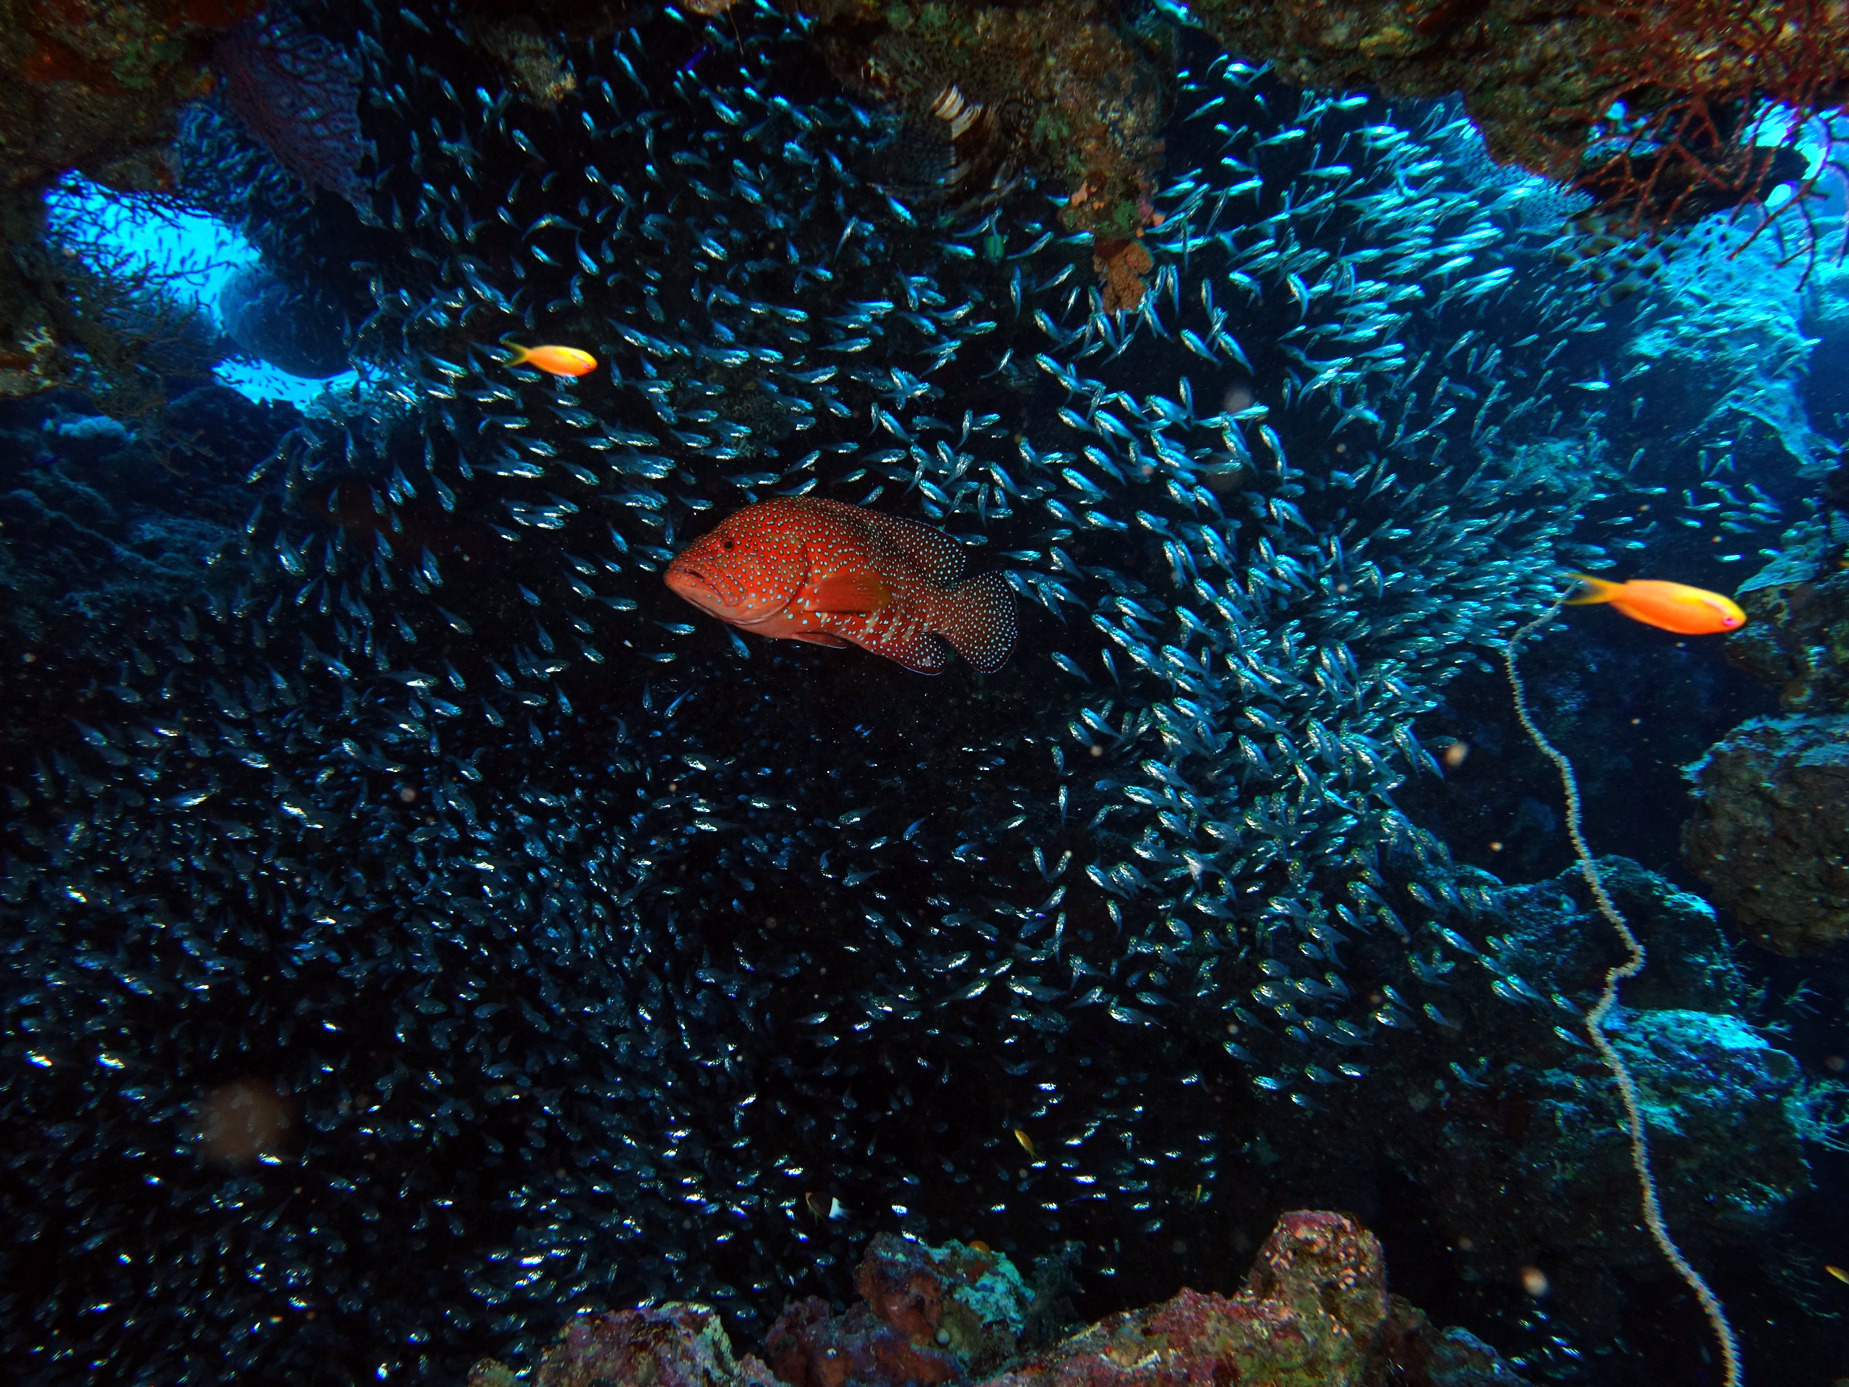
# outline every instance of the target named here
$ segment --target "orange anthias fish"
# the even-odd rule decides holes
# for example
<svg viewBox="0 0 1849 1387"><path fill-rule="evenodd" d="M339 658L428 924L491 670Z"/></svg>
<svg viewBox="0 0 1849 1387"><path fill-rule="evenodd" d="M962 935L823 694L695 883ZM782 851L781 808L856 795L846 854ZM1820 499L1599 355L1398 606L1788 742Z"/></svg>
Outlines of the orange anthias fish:
<svg viewBox="0 0 1849 1387"><path fill-rule="evenodd" d="M982 672L1001 669L1017 638L1013 596L1001 573L987 573L953 586L965 563L962 547L946 533L916 522L832 500L804 497L760 502L735 513L675 557L664 576L673 592L732 626L762 635L838 647L856 645L923 673L937 673L948 663L944 642Z"/></svg>
<svg viewBox="0 0 1849 1387"><path fill-rule="evenodd" d="M1571 574L1585 589L1578 595L1566 600L1568 605L1608 603L1633 620L1679 634L1704 635L1737 630L1747 622L1746 614L1727 596L1685 585L1660 580L1632 580L1620 584L1584 574Z"/></svg>
<svg viewBox="0 0 1849 1387"><path fill-rule="evenodd" d="M504 364L511 366L530 365L549 374L570 377L582 376L596 369L599 363L593 354L578 348L558 345L544 345L529 347L508 343L507 348L510 353Z"/></svg>

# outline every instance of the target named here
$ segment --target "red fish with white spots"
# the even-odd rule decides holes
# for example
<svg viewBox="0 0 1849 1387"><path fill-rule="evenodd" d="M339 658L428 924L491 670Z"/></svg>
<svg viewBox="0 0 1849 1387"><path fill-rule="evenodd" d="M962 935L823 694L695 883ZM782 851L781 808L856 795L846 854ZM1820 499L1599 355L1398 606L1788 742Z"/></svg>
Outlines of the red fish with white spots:
<svg viewBox="0 0 1849 1387"><path fill-rule="evenodd" d="M760 502L734 514L676 556L664 576L671 589L692 604L734 626L764 636L838 647L856 645L923 673L939 673L948 662L945 643L982 672L998 671L1007 661L1017 636L1013 595L1001 573L987 573L957 584L965 560L962 546L942 531L902 518L827 499L804 497Z"/></svg>

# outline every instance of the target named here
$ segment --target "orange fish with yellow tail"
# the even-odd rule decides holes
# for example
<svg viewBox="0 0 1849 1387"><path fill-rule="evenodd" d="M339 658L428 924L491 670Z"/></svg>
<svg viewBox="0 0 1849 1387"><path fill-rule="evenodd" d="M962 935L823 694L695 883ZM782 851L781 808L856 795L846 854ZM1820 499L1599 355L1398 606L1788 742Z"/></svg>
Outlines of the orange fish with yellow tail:
<svg viewBox="0 0 1849 1387"><path fill-rule="evenodd" d="M1001 573L986 573L958 584L965 559L962 545L938 529L872 510L819 497L766 500L735 513L675 557L664 576L669 587L685 600L734 627L761 635L837 647L856 645L922 673L938 673L948 663L946 644L982 672L998 671L1008 659L1017 637L1013 595Z"/></svg>
<svg viewBox="0 0 1849 1387"><path fill-rule="evenodd" d="M1714 592L1668 581L1635 579L1621 584L1583 574L1570 574L1582 587L1580 594L1566 599L1566 605L1609 604L1633 620L1678 634L1695 635L1718 634L1736 630L1745 625L1747 617L1732 599Z"/></svg>
<svg viewBox="0 0 1849 1387"><path fill-rule="evenodd" d="M558 345L521 346L513 343L504 343L509 354L503 364L512 367L529 365L554 376L576 377L582 376L596 369L599 363L593 354L580 348Z"/></svg>

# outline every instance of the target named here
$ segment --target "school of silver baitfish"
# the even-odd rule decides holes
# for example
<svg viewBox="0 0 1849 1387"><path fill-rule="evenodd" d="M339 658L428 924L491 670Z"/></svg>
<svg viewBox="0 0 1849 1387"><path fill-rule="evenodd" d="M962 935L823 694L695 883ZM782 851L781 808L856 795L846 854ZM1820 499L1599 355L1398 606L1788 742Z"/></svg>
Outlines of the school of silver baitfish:
<svg viewBox="0 0 1849 1387"><path fill-rule="evenodd" d="M1597 549L1569 532L1609 479L1563 440L1557 358L1599 314L1594 285L1558 274L1517 209L1533 184L1473 190L1444 159L1461 129L1358 98L1292 94L1236 61L1201 53L1182 81L1149 293L1137 312L1100 314L1085 239L1060 232L1055 199L1028 186L954 218L886 196L876 179L886 122L838 95L795 95L800 40L756 13L702 24L672 13L569 54L573 89L550 110L515 97L432 4L380 5L357 36L372 156L362 384L308 421L262 478L243 544L217 556L212 600L125 631L114 721L89 720L12 799L33 862L9 856L10 971L38 981L8 1005L95 1127L10 1168L82 1273L34 1308L45 1373L143 1363L307 1381L308 1354L387 1377L550 1334L574 1298L705 1297L748 1325L843 1260L842 1228L899 1226L1048 1248L1069 1237L1108 1251L1213 1196L1215 1165L1274 1112L1363 1079L1392 1034L1440 1025L1465 985L1571 1024L1573 1011L1455 929L1480 887L1456 883L1443 846L1396 810L1392 791L1430 766L1412 720ZM659 576L678 547L738 505L812 492L941 525L1016 584L1023 634L1008 670L925 680L862 654L753 643L679 605ZM253 1073L287 1076L314 1159L226 1180L183 1155L199 1087ZM583 342L611 369L575 382L502 366L502 338Z"/></svg>

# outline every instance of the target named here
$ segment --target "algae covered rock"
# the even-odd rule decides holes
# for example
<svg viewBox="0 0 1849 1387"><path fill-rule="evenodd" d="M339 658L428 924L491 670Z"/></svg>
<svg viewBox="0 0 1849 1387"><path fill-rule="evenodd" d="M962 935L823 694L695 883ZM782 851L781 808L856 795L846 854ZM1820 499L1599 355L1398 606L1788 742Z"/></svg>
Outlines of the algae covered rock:
<svg viewBox="0 0 1849 1387"><path fill-rule="evenodd" d="M590 1387L600 1381L656 1387L903 1387L943 1382L976 1383L981 1387L1172 1387L1212 1383L1316 1384L1320 1387L1364 1387L1385 1382L1472 1387L1520 1387L1521 1380L1485 1345L1462 1330L1439 1330L1415 1307L1386 1291L1385 1258L1374 1234L1338 1212L1300 1211L1284 1215L1257 1254L1241 1292L1231 1297L1185 1289L1158 1305L1110 1316L1042 1351L1014 1357L1015 1337L1033 1297L1006 1258L979 1245L935 1247L885 1234L874 1238L855 1281L865 1301L840 1315L816 1298L789 1305L766 1340L772 1371L752 1355L736 1358L714 1312L685 1302L571 1319L537 1369L538 1387ZM468 1387L514 1387L515 1373L490 1359L475 1366ZM983 1335L965 1339L960 1319L982 1324Z"/></svg>
<svg viewBox="0 0 1849 1387"><path fill-rule="evenodd" d="M1739 1016L1683 1009L1619 1010L1607 1024L1608 1035L1633 1075L1650 1133L1652 1164L1672 1226L1688 1248L1772 1237L1782 1209L1813 1186L1805 1155L1806 1091L1796 1059L1770 1044ZM1552 1068L1538 1075L1531 1093L1533 1110L1523 1145L1532 1158L1523 1163L1539 1208L1550 1202L1579 1211L1608 1199L1610 1208L1634 1210L1638 1197L1626 1140L1609 1112L1614 1108L1604 1074L1590 1064ZM1653 1266L1652 1253L1629 1218L1580 1223L1580 1239L1615 1261Z"/></svg>
<svg viewBox="0 0 1849 1387"><path fill-rule="evenodd" d="M1778 688L1781 708L1789 712L1833 712L1849 707L1849 574L1831 560L1836 547L1821 522L1805 522L1789 533L1782 553L1740 587L1736 595L1750 622L1727 640L1728 656L1735 664Z"/></svg>
<svg viewBox="0 0 1849 1387"><path fill-rule="evenodd" d="M1696 786L1697 811L1683 827L1683 859L1707 884L1718 902L1734 913L1749 936L1764 947L1789 955L1817 952L1849 936L1849 722L1849 716L1800 716L1778 719L1752 719L1733 731L1687 771Z"/></svg>
<svg viewBox="0 0 1849 1387"><path fill-rule="evenodd" d="M1813 1178L1802 1148L1811 1126L1798 1060L1772 1044L1740 1016L1689 1010L1619 1011L1607 1025L1608 1036L1638 1080L1655 1166L1680 1172L1689 1185L1706 1191L1715 1218L1746 1234L1769 1235L1768 1221L1784 1203L1811 1188ZM1738 1178L1741 1171L1751 1172L1750 1182Z"/></svg>
<svg viewBox="0 0 1849 1387"><path fill-rule="evenodd" d="M1007 1257L984 1247L951 1243L939 1248L883 1232L872 1239L854 1280L863 1302L837 1316L826 1302L812 1297L787 1306L766 1337L766 1355L778 1378L801 1387L837 1387L841 1381L926 1383L966 1380L1013 1357L1035 1297Z"/></svg>
<svg viewBox="0 0 1849 1387"><path fill-rule="evenodd" d="M1313 1383L1323 1387L1355 1387L1384 1382L1512 1387L1521 1382L1492 1351L1465 1333L1435 1329L1417 1309L1387 1293L1385 1259L1376 1236L1351 1218L1327 1211L1298 1211L1283 1215L1257 1254L1240 1293L1230 1297L1184 1289L1163 1303L1107 1317L1047 1349L1016 1358L993 1376L969 1375L985 1387L1165 1387L1212 1383ZM794 1387L899 1387L903 1383L946 1379L912 1376L902 1368L867 1369L843 1357L812 1365L800 1377L784 1377ZM869 1256L868 1266L887 1259L889 1250Z"/></svg>
<svg viewBox="0 0 1849 1387"><path fill-rule="evenodd" d="M673 1302L597 1315L579 1314L568 1322L553 1346L545 1352L533 1381L539 1387L588 1387L601 1382L667 1387L774 1387L775 1382L762 1362L752 1356L736 1357L715 1310L692 1302ZM475 1365L468 1379L469 1387L511 1387L517 1377L503 1365L488 1359Z"/></svg>

